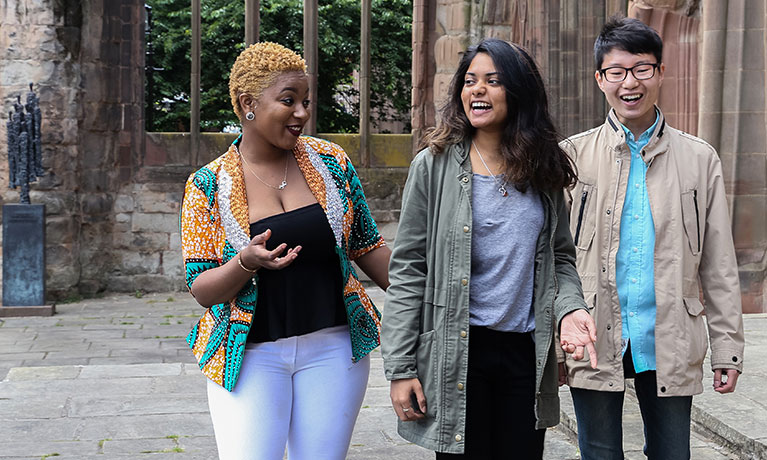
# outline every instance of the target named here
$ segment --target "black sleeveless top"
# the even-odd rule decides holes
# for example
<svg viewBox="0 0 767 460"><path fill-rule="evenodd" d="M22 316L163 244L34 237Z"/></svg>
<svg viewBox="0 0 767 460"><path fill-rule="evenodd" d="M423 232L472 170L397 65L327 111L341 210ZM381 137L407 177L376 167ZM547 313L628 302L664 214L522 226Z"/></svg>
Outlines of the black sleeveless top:
<svg viewBox="0 0 767 460"><path fill-rule="evenodd" d="M297 257L289 266L281 270L258 269L257 300L252 326L246 341L260 343L310 333L324 328L347 324L347 318L344 307L342 278L339 259L335 251L335 239L322 207L317 203L268 217L250 224L250 235L255 235L271 228L272 234L265 247L270 250L285 242L288 248L303 246Z"/></svg>

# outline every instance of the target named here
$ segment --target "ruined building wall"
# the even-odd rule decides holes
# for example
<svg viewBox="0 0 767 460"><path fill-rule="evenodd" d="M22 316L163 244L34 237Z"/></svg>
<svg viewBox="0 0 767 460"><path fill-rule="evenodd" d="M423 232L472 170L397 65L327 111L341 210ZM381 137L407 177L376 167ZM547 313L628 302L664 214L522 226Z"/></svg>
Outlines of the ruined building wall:
<svg viewBox="0 0 767 460"><path fill-rule="evenodd" d="M24 103L29 82L34 82L42 113L41 140L43 148L43 165L46 175L31 188L31 202L46 204L47 224L46 233L47 287L49 292L65 292L79 280L80 274L77 262L80 244L78 189L80 181L78 175L81 108L78 104L81 91L81 67L79 58L81 47L82 10L78 1L19 0L7 2L0 12L0 100L3 104L0 116L0 197L3 203L19 202L18 191L8 189L8 177L6 121L16 95L21 95Z"/></svg>
<svg viewBox="0 0 767 460"><path fill-rule="evenodd" d="M767 312L767 167L767 121L765 106L767 36L765 32L767 0L437 0L422 3L429 14L421 14L422 22L414 21L414 50L417 43L421 57L431 61L417 65L414 57L413 81L414 97L414 138L435 123L434 110L445 96L448 82L465 48L485 37L496 37L516 42L530 50L538 62L549 91L551 108L562 134L570 135L603 123L608 108L594 80L593 42L605 19L617 12L639 19L656 29L664 39L664 61L667 67L658 103L672 126L703 138L716 147L722 159L742 286L744 311Z"/></svg>
<svg viewBox="0 0 767 460"><path fill-rule="evenodd" d="M0 5L0 100L4 106L0 118L0 185L3 203L18 202L18 191L8 190L7 158L5 123L15 94L25 93L27 82L35 82L42 112L42 133L44 177L31 187L31 201L46 204L46 285L49 298L55 299L77 294L92 294L107 288L108 274L114 270L113 232L115 221L113 210L115 193L121 183L131 183L143 146L143 2L132 0L10 0Z"/></svg>

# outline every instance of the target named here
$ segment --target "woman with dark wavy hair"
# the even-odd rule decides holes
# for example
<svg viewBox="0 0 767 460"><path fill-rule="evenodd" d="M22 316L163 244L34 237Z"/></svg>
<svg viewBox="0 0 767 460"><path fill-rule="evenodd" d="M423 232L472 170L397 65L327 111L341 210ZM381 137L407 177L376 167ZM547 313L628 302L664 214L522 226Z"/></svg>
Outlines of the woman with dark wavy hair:
<svg viewBox="0 0 767 460"><path fill-rule="evenodd" d="M592 349L597 334L583 298L562 190L576 180L572 163L558 145L559 137L550 116L545 88L535 62L522 48L498 39L487 39L466 51L451 84L450 93L436 129L424 139L424 148L413 160L405 189L398 231L389 268L390 280L382 328L382 347L386 377L391 381L391 397L401 437L437 452L437 458L542 458L545 428L559 422L558 387L559 378L557 333L561 334L562 347L579 359ZM594 353L588 355L596 366Z"/></svg>

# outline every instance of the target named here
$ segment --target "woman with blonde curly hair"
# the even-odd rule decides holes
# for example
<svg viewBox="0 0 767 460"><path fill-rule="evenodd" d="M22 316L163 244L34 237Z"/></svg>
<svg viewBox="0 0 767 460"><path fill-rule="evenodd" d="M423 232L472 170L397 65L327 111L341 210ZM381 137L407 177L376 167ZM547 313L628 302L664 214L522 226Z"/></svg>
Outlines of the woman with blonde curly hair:
<svg viewBox="0 0 767 460"><path fill-rule="evenodd" d="M356 172L342 148L329 142L299 135L309 117L309 87L303 58L283 46L272 43L256 43L242 52L232 67L229 84L233 107L242 124L242 133L224 154L191 175L186 184L181 214L181 235L187 285L198 302L207 308L187 339L208 381L208 397L220 459L282 459L287 445L289 459L344 459L363 398L369 373L369 352L379 345L380 314L363 288L351 263L352 259L379 287L388 287L387 265L390 253L371 216Z"/></svg>

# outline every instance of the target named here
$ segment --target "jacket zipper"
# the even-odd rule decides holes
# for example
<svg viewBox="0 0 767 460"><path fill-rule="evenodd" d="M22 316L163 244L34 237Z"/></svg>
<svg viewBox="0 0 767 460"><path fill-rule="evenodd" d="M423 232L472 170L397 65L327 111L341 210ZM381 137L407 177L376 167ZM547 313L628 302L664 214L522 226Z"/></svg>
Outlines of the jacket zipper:
<svg viewBox="0 0 767 460"><path fill-rule="evenodd" d="M699 217L699 210L697 196L697 190L693 190L694 203L696 216L697 238L697 242L698 252L700 252L701 248L700 228Z"/></svg>
<svg viewBox="0 0 767 460"><path fill-rule="evenodd" d="M584 209L588 193L587 191L583 191L582 193L577 225L574 240L574 245L578 245L579 236L581 228L582 220L584 212Z"/></svg>

